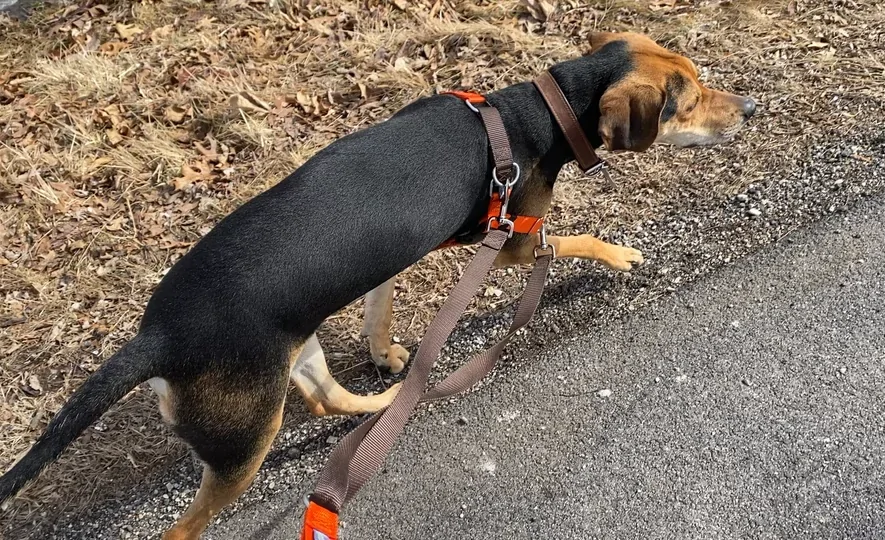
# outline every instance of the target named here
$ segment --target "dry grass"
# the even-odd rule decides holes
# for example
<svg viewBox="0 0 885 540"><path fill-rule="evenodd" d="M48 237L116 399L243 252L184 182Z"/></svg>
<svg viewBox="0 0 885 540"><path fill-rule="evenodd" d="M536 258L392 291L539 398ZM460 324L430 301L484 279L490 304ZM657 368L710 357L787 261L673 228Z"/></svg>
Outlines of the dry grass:
<svg viewBox="0 0 885 540"><path fill-rule="evenodd" d="M885 14L876 0L733 2L562 1L551 21L535 20L518 1L430 0L384 2L373 0L229 0L212 3L184 0L136 3L88 1L76 7L40 10L27 24L0 19L0 295L0 464L8 464L30 445L68 395L122 342L133 335L142 308L158 279L212 224L248 198L277 181L334 138L380 120L409 101L439 89L468 88L485 91L530 78L543 67L583 51L588 33L595 28L645 31L707 67L709 84L752 94L764 104L760 118L737 146L675 153L659 148L643 156L617 156L619 190L609 191L600 180L581 180L570 169L558 187L551 221L558 232L628 233L645 221L668 215L680 202L724 196L796 164L810 142L860 128L870 110L882 110L881 82L885 73ZM50 519L109 496L183 453L160 423L147 391L139 388L92 429L2 516L9 527ZM397 293L396 332L407 346L415 343L467 256L463 249L430 255L408 272ZM330 319L320 333L335 371L359 374L368 351L360 339L357 306ZM501 271L498 284L508 295L480 299L474 309L488 311L507 301L519 278Z"/></svg>

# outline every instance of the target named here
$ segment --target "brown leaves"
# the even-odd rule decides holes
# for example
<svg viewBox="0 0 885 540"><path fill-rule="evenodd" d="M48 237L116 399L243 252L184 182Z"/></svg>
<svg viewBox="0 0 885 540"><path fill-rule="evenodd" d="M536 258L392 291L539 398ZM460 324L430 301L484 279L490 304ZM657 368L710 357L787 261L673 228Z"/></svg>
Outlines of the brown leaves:
<svg viewBox="0 0 885 540"><path fill-rule="evenodd" d="M181 174L179 177L173 179L171 182L175 190L180 191L185 190L195 183L200 182L211 182L216 176L214 169L206 160L202 160L195 163L182 165Z"/></svg>
<svg viewBox="0 0 885 540"><path fill-rule="evenodd" d="M265 114L269 112L273 107L268 103L248 92L243 91L230 97L229 102L231 108L241 111Z"/></svg>
<svg viewBox="0 0 885 540"><path fill-rule="evenodd" d="M164 110L164 118L169 122L176 124L182 123L187 116L193 116L193 111L191 107L185 107L177 105L171 105Z"/></svg>
<svg viewBox="0 0 885 540"><path fill-rule="evenodd" d="M110 129L105 131L105 135L106 133L108 143L112 146L116 146L121 143L124 139L122 135L115 129Z"/></svg>
<svg viewBox="0 0 885 540"><path fill-rule="evenodd" d="M134 39L135 37L144 33L143 29L135 25L119 23L115 24L115 28L118 34L123 40L130 41Z"/></svg>
<svg viewBox="0 0 885 540"><path fill-rule="evenodd" d="M682 11L691 8L691 5L686 2L680 4L680 0L653 0L649 2L649 9L653 12L659 12Z"/></svg>
<svg viewBox="0 0 885 540"><path fill-rule="evenodd" d="M113 104L94 111L93 118L98 122L105 125L110 124L110 129L105 129L105 135L108 142L111 146L116 146L123 142L125 137L129 135L132 131L132 125L129 119L124 118L124 112L120 104Z"/></svg>
<svg viewBox="0 0 885 540"><path fill-rule="evenodd" d="M230 164L232 152L228 146L217 142L214 138L208 136L207 141L208 146L199 142L193 143L201 158L182 165L180 176L171 180L171 184L176 191L183 191L198 183L210 184L222 176L228 176L232 171Z"/></svg>
<svg viewBox="0 0 885 540"><path fill-rule="evenodd" d="M23 385L22 389L27 395L32 396L39 396L43 392L43 388L37 375L31 374L28 378L26 384Z"/></svg>
<svg viewBox="0 0 885 540"><path fill-rule="evenodd" d="M104 54L111 56L115 56L121 52L129 47L130 44L119 41L113 41L104 43L99 46L98 50Z"/></svg>
<svg viewBox="0 0 885 540"><path fill-rule="evenodd" d="M543 22L553 17L557 9L556 4L548 0L520 0L520 4L524 7L532 17L538 21Z"/></svg>
<svg viewBox="0 0 885 540"><path fill-rule="evenodd" d="M158 44L164 41L171 36L174 32L174 25L170 24L154 29L150 34L150 39L153 44Z"/></svg>

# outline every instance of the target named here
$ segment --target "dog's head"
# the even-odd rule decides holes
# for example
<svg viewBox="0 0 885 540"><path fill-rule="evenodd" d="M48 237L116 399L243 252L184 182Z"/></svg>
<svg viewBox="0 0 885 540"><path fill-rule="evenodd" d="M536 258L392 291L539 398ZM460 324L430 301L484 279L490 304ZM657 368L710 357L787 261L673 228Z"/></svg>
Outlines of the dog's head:
<svg viewBox="0 0 885 540"><path fill-rule="evenodd" d="M672 144L681 147L713 145L731 140L755 112L757 104L749 98L707 88L698 81L699 71L692 61L665 49L646 36L630 33L593 33L591 37L591 54L596 54L615 42L622 42L614 46L626 47L631 61L625 75L607 88L600 101L599 135L608 150L645 151L654 143Z"/></svg>

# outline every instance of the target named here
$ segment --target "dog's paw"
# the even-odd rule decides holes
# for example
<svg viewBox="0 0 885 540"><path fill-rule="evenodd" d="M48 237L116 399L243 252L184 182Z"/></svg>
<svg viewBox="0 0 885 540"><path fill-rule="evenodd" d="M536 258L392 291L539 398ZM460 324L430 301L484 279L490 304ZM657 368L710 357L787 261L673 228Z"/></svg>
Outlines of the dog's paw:
<svg viewBox="0 0 885 540"><path fill-rule="evenodd" d="M400 373L404 368L409 359L409 353L403 346L396 344L391 344L386 348L372 352L372 357L376 365L388 367L391 373Z"/></svg>
<svg viewBox="0 0 885 540"><path fill-rule="evenodd" d="M622 271L631 271L634 267L643 263L644 259L642 253L638 250L632 248L620 246L612 246L607 251L606 255L600 261L611 269Z"/></svg>

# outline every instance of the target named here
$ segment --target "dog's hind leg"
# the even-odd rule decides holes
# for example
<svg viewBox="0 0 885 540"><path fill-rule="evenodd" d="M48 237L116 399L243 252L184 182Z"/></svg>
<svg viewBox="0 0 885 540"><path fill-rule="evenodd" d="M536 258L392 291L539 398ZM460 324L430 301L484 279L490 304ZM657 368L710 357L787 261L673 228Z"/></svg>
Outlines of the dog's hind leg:
<svg viewBox="0 0 885 540"><path fill-rule="evenodd" d="M399 382L381 394L368 396L354 395L338 384L329 371L321 346L315 334L312 334L302 348L293 352L297 357L290 371L290 377L312 413L317 416L334 415L355 415L375 412L385 407L391 403L399 388Z"/></svg>
<svg viewBox="0 0 885 540"><path fill-rule="evenodd" d="M191 446L204 463L204 467L201 484L195 498L185 513L163 536L163 540L197 540L213 518L225 507L235 501L252 483L281 425L286 388L285 372L275 383L270 382L271 388L261 388L259 384L240 390L224 385L215 386L209 383L203 388L176 395L175 403L180 404L175 413L174 428Z"/></svg>
<svg viewBox="0 0 885 540"><path fill-rule="evenodd" d="M395 277L390 279L368 293L365 298L364 321L362 335L369 338L371 356L376 365L387 367L393 373L401 372L409 358L409 353L405 348L397 344L392 344L390 337L390 328L392 321L392 306L395 284Z"/></svg>

